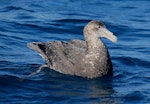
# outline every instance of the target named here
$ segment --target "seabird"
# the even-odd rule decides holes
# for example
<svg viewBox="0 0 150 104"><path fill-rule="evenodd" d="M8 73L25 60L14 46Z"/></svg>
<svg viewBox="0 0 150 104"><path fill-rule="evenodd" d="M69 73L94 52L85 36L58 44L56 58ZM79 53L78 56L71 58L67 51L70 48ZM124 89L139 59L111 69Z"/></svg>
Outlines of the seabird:
<svg viewBox="0 0 150 104"><path fill-rule="evenodd" d="M42 65L37 71L31 74L32 75L38 72L44 67L49 67L49 68L64 74L74 75L82 77L91 78L95 78L107 75L112 76L113 74L113 68L110 56L106 46L102 41L101 38L104 37L112 41L113 42L117 42L117 38L113 33L109 31L106 27L101 21L94 20L92 21L91 21L84 27L83 31L85 40L74 39L68 42L61 41L45 42L38 42L28 43L27 46L33 50L37 51L44 59L46 62L46 64Z"/></svg>

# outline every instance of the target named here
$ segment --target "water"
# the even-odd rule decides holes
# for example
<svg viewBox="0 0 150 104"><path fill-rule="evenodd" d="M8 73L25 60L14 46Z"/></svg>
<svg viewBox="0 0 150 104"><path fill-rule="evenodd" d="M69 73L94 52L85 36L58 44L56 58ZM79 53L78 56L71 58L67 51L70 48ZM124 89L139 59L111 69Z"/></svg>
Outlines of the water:
<svg viewBox="0 0 150 104"><path fill-rule="evenodd" d="M150 44L149 40L150 28L150 0L112 0L107 1L101 0L84 1L78 0L51 0L47 1L39 0L1 0L0 3L0 104L19 104L17 103L25 104L29 103L32 104L38 103L39 104L149 104L150 98ZM101 20L106 24L107 28L113 32L118 38L118 43L114 44L106 39L102 39L107 45L113 62L114 70L114 74L113 78L100 78L91 80L73 76L65 75L56 72L45 68L38 74L32 77L23 80L24 76L29 74L36 70L44 62L40 56L26 47L27 42L40 41L46 42L47 41L60 40L67 41L74 38L83 39L82 30L84 25L91 21L89 20Z"/></svg>

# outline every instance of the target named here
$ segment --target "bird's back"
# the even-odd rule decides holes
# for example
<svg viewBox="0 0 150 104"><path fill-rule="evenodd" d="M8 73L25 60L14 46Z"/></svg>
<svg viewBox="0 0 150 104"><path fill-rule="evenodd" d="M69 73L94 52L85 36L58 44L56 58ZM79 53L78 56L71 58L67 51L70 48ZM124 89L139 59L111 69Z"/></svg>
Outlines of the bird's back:
<svg viewBox="0 0 150 104"><path fill-rule="evenodd" d="M73 40L69 42L62 42L58 41L50 42L38 42L30 43L29 42L28 47L40 53L41 56L45 59L47 64L50 68L62 73L66 74L77 75L83 70L82 67L84 66L82 62L80 62L85 56L85 51L86 51L85 47L86 47L85 41L77 40Z"/></svg>

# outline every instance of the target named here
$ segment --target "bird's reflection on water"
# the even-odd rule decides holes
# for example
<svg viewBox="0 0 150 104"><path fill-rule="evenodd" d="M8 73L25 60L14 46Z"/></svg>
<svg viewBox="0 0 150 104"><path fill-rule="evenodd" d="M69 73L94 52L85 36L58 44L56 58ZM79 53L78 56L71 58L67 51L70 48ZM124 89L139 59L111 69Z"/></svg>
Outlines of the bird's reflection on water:
<svg viewBox="0 0 150 104"><path fill-rule="evenodd" d="M108 104L112 103L116 104L117 103L113 96L113 95L115 92L112 85L113 79L113 77L110 77L106 76L94 79L90 79L73 76L67 75L62 74L55 71L51 70L48 68L44 68L44 73L48 75L45 75L45 78L50 81L49 84L49 89L51 89L50 93L50 96L55 95L53 96L62 97L66 96L69 98L67 99L71 98L70 101L69 99L70 103L74 100L80 100L80 98L84 98L84 96L87 100L88 101L91 100L91 104L92 103L96 104L94 103ZM85 102L87 102L86 101L82 101ZM75 96L75 99L72 98L74 98ZM59 92L56 92L57 91ZM54 93L56 94L53 94Z"/></svg>

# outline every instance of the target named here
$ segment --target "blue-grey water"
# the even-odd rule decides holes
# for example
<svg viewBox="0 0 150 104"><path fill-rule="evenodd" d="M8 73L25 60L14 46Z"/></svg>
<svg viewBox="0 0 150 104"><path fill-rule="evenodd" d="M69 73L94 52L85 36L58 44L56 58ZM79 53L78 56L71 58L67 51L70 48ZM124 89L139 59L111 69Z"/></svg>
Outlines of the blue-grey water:
<svg viewBox="0 0 150 104"><path fill-rule="evenodd" d="M150 0L0 0L0 103L3 104L150 104ZM53 71L48 68L44 68L40 73L34 76L23 79L25 75L27 75L37 70L39 66L45 62L37 53L27 48L26 44L29 42L36 42L40 41L44 42L57 40L66 41L76 38L77 39L83 39L82 31L85 24L86 24L91 20L100 20L104 22L108 29L114 33L118 38L118 42L114 44L107 39L103 39L109 50L114 68L114 75L112 78L104 77L106 78L89 79L61 74L57 72Z"/></svg>

